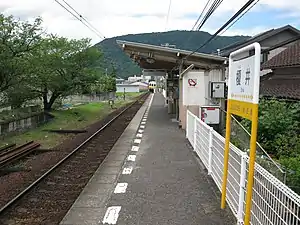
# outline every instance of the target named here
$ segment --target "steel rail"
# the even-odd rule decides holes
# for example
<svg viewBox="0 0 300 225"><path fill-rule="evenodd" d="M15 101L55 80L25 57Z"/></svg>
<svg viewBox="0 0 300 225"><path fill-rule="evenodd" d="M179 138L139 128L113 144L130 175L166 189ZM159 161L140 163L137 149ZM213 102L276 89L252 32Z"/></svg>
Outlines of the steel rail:
<svg viewBox="0 0 300 225"><path fill-rule="evenodd" d="M0 210L0 214L1 214L6 210L13 204L22 197L34 187L44 179L53 171L57 168L79 150L90 141L98 134L102 131L118 118L135 104L148 94L148 93L142 95L136 100L130 104L118 114L114 117L112 119L90 136L78 146L71 152L57 163L48 170L21 192L11 200L3 206Z"/></svg>

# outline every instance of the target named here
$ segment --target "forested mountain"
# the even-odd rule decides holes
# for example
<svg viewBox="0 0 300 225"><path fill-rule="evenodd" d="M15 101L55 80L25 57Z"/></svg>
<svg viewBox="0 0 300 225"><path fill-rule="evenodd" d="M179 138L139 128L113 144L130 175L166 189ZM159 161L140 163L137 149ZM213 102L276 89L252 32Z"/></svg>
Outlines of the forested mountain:
<svg viewBox="0 0 300 225"><path fill-rule="evenodd" d="M106 39L95 45L100 48L104 54L104 63L103 67L108 69L110 71L113 64L116 69L118 76L125 78L132 75L137 75L141 74L141 70L121 49L117 44L115 40L121 40L144 43L146 44L159 45L168 43L177 46L175 47L179 49L190 50L194 50L203 43L211 37L211 34L201 31L171 31L167 32L156 32L152 33L132 34L115 37ZM238 41L242 41L250 37L248 36L218 36L211 42L201 49L200 52L209 53L215 52L219 48L221 48Z"/></svg>

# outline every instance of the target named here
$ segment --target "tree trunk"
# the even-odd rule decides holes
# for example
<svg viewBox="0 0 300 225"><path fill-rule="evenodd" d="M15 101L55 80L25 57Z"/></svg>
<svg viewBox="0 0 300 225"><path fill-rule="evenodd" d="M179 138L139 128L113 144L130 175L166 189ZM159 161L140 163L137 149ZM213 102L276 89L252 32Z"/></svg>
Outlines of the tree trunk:
<svg viewBox="0 0 300 225"><path fill-rule="evenodd" d="M47 93L44 93L43 96L43 101L44 111L50 111L51 110L51 106L49 105L48 100Z"/></svg>
<svg viewBox="0 0 300 225"><path fill-rule="evenodd" d="M52 109L52 107L54 103L60 95L61 94L55 93L53 93L50 98L48 102L47 96L45 96L43 97L44 101L44 111L51 111Z"/></svg>

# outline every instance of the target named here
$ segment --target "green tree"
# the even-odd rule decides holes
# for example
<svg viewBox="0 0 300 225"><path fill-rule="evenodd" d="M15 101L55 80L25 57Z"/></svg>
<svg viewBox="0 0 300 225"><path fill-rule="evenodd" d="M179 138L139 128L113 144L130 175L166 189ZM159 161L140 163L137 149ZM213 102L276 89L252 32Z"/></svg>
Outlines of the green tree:
<svg viewBox="0 0 300 225"><path fill-rule="evenodd" d="M2 104L11 106L13 109L17 109L23 107L26 102L31 100L36 99L39 97L38 94L30 91L30 88L24 80L23 81L22 83L16 84L11 87L10 87L3 93L2 98Z"/></svg>
<svg viewBox="0 0 300 225"><path fill-rule="evenodd" d="M42 31L41 24L42 20L38 18L32 23L19 21L15 19L11 16L5 16L2 14L0 14L0 30L1 28L0 37L0 91L1 93L18 84L24 80L28 74L28 72L30 65L28 62L31 52L39 46L41 38Z"/></svg>
<svg viewBox="0 0 300 225"><path fill-rule="evenodd" d="M297 144L300 139L299 135L300 115L300 107L299 103L292 103L281 101L274 99L261 99L259 105L258 142L266 149L268 153L273 154L279 158L281 156L290 156L294 154L300 153L299 144ZM243 120L242 123L250 131L251 122L247 120Z"/></svg>
<svg viewBox="0 0 300 225"><path fill-rule="evenodd" d="M299 155L295 157L282 157L280 160L281 165L283 165L285 170L286 170L287 176L286 182L288 186L292 188L293 190L299 194L300 192L300 155Z"/></svg>
<svg viewBox="0 0 300 225"><path fill-rule="evenodd" d="M43 100L44 110L50 111L55 101L60 98L76 93L80 93L85 89L93 84L97 79L96 63L101 57L101 53L97 49L90 46L90 40L86 39L76 40L70 40L66 38L51 35L43 40L39 48L34 53L31 58L32 68L32 75L30 76L30 80L35 81L30 83L30 91L33 93L37 93Z"/></svg>

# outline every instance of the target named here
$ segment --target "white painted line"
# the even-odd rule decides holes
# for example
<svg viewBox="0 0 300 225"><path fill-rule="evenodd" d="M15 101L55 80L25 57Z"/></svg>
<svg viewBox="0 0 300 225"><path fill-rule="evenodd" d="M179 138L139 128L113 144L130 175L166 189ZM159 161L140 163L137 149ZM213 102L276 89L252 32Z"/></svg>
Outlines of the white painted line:
<svg viewBox="0 0 300 225"><path fill-rule="evenodd" d="M141 139L136 139L135 138L134 143L140 144L141 143Z"/></svg>
<svg viewBox="0 0 300 225"><path fill-rule="evenodd" d="M129 160L127 161L135 161L136 157L136 155L129 155L127 159Z"/></svg>
<svg viewBox="0 0 300 225"><path fill-rule="evenodd" d="M145 122L148 120L146 119L141 120L144 122Z"/></svg>
<svg viewBox="0 0 300 225"><path fill-rule="evenodd" d="M127 167L123 169L122 174L131 174L131 173L133 169L132 167Z"/></svg>
<svg viewBox="0 0 300 225"><path fill-rule="evenodd" d="M145 125L147 123L145 122L141 122L142 125Z"/></svg>
<svg viewBox="0 0 300 225"><path fill-rule="evenodd" d="M142 138L142 134L141 133L137 133L136 136L136 137L141 138Z"/></svg>
<svg viewBox="0 0 300 225"><path fill-rule="evenodd" d="M139 129L138 131L139 133L143 133L145 131L143 129Z"/></svg>
<svg viewBox="0 0 300 225"><path fill-rule="evenodd" d="M113 207L108 207L105 215L102 222L104 223L102 224L116 224L118 219L119 213L121 209L121 206L111 206Z"/></svg>
<svg viewBox="0 0 300 225"><path fill-rule="evenodd" d="M143 125L141 125L140 128L144 129L146 127Z"/></svg>
<svg viewBox="0 0 300 225"><path fill-rule="evenodd" d="M137 152L139 149L139 147L137 146L132 146L131 152L132 151Z"/></svg>
<svg viewBox="0 0 300 225"><path fill-rule="evenodd" d="M114 193L125 193L128 185L128 183L118 183L115 188Z"/></svg>

